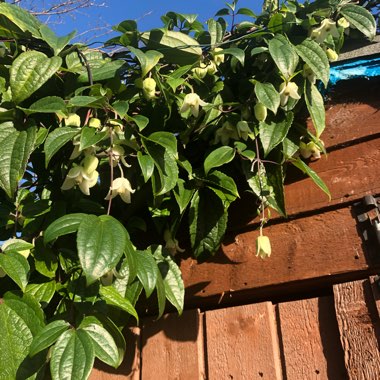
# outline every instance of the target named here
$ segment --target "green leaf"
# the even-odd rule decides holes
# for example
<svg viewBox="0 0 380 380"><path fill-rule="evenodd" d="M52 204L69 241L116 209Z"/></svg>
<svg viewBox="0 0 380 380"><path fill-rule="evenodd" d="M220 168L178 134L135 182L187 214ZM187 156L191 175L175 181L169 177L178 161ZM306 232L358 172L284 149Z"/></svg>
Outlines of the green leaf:
<svg viewBox="0 0 380 380"><path fill-rule="evenodd" d="M139 49L135 48L131 46L126 47L135 55L140 63L141 67L141 76L142 78L146 76L159 61L160 59L164 57L163 54L157 51L153 50L149 50L145 53Z"/></svg>
<svg viewBox="0 0 380 380"><path fill-rule="evenodd" d="M64 380L68 379L83 380L87 380L93 367L95 357L94 350L91 339L85 331L81 330L75 330L71 329L64 332L59 338L52 350L50 362L51 375L54 380Z"/></svg>
<svg viewBox="0 0 380 380"><path fill-rule="evenodd" d="M95 128L89 127L84 127L81 129L80 144L80 151L81 151L96 144L104 139L108 136L108 131L100 132Z"/></svg>
<svg viewBox="0 0 380 380"><path fill-rule="evenodd" d="M330 65L326 54L324 50L320 47L318 43L310 39L305 39L302 43L296 46L296 50L298 54L314 73L318 79L322 81L326 88L329 81L330 71Z"/></svg>
<svg viewBox="0 0 380 380"><path fill-rule="evenodd" d="M128 116L127 114L127 120L129 121L133 121L137 126L140 132L149 124L149 119L146 117L142 115Z"/></svg>
<svg viewBox="0 0 380 380"><path fill-rule="evenodd" d="M235 13L238 14L244 15L255 18L257 17L255 13L250 9L246 8L241 8Z"/></svg>
<svg viewBox="0 0 380 380"><path fill-rule="evenodd" d="M139 280L136 280L129 285L126 291L125 297L130 300L130 302L134 305L136 304L142 292L143 288L143 286Z"/></svg>
<svg viewBox="0 0 380 380"><path fill-rule="evenodd" d="M184 306L184 297L185 291L184 284L182 278L181 271L170 255L159 255L158 266L163 280L164 286L164 293L169 302L175 307L180 315L182 314Z"/></svg>
<svg viewBox="0 0 380 380"><path fill-rule="evenodd" d="M196 190L192 188L188 188L188 183L181 179L178 179L177 185L176 186L173 190L173 192L180 210L180 213L183 214L183 213L187 207L190 202L195 191Z"/></svg>
<svg viewBox="0 0 380 380"><path fill-rule="evenodd" d="M13 239L6 241L6 245L5 248L3 244L2 249L3 252L7 252L12 250L16 251L20 253L21 251L30 250L34 248L34 245L25 241L21 239Z"/></svg>
<svg viewBox="0 0 380 380"><path fill-rule="evenodd" d="M36 127L32 126L24 130L20 131L14 128L12 122L6 122L1 124L0 125L0 144L1 148L0 167L0 186L10 198L12 198L17 188L19 182L24 174L29 157L32 152L33 151L36 137Z"/></svg>
<svg viewBox="0 0 380 380"><path fill-rule="evenodd" d="M108 215L104 215L97 217L92 215L88 215L79 225L77 237L77 242L78 256L85 275L87 280L87 285L91 284L114 268L122 257L126 243L126 232L124 226L116 219Z"/></svg>
<svg viewBox="0 0 380 380"><path fill-rule="evenodd" d="M145 32L141 36L142 41L147 45L148 49L153 49L161 52L169 63L175 63L183 66L184 65L192 64L200 60L202 54L202 50L198 42L190 36L178 31L156 29L149 32Z"/></svg>
<svg viewBox="0 0 380 380"><path fill-rule="evenodd" d="M149 135L149 140L153 141L159 144L169 151L168 152L174 156L177 156L177 140L175 136L171 133L167 132L155 132Z"/></svg>
<svg viewBox="0 0 380 380"><path fill-rule="evenodd" d="M51 223L44 232L44 243L46 244L61 236L76 232L78 229L81 222L87 219L88 215L83 213L75 213L71 214L65 215Z"/></svg>
<svg viewBox="0 0 380 380"><path fill-rule="evenodd" d="M163 139L159 139L157 135L154 136L154 140L142 137L142 142L144 147L153 160L159 175L159 181L154 187L155 195L161 195L173 189L176 185L178 177L178 168L175 155L173 153L172 138L173 136L167 139L164 136L169 134L166 132L159 132Z"/></svg>
<svg viewBox="0 0 380 380"><path fill-rule="evenodd" d="M142 284L144 288L147 298L150 297L156 286L158 272L158 268L156 263L150 250L146 250L144 251L137 251L135 257L136 260L137 276L139 280Z"/></svg>
<svg viewBox="0 0 380 380"><path fill-rule="evenodd" d="M30 268L27 259L16 251L10 251L5 254L0 254L0 266L9 277L24 291L26 286L28 282Z"/></svg>
<svg viewBox="0 0 380 380"><path fill-rule="evenodd" d="M256 82L255 85L255 93L258 99L261 103L275 114L277 113L278 108L280 104L280 95L273 85L274 84L268 83L264 83Z"/></svg>
<svg viewBox="0 0 380 380"><path fill-rule="evenodd" d="M156 284L156 289L158 308L158 314L157 319L161 318L165 310L166 303L166 299L165 288L163 279L161 275L161 273L158 273Z"/></svg>
<svg viewBox="0 0 380 380"><path fill-rule="evenodd" d="M79 129L75 128L67 127L61 127L54 130L50 133L46 139L44 144L45 158L45 163L46 167L47 167L52 157L67 143L72 140L74 136L75 136L79 133Z"/></svg>
<svg viewBox="0 0 380 380"><path fill-rule="evenodd" d="M39 283L33 284L35 283L29 283L26 288L25 293L32 295L37 301L41 303L43 307L47 306L53 297L55 293L56 288L56 284L55 281L49 281L47 282Z"/></svg>
<svg viewBox="0 0 380 380"><path fill-rule="evenodd" d="M44 24L43 23L40 27L40 33L43 40L48 43L48 44L53 50L55 55L57 55L62 51L75 35L77 31L74 31L69 34L65 36L59 37L54 33L54 31Z"/></svg>
<svg viewBox="0 0 380 380"><path fill-rule="evenodd" d="M92 323L82 328L84 329L91 338L94 348L95 356L103 362L115 368L117 368L121 363L124 357L120 357L118 348L115 341L113 337L105 328L98 324Z"/></svg>
<svg viewBox="0 0 380 380"><path fill-rule="evenodd" d="M204 162L204 170L206 175L207 175L209 171L213 168L219 167L223 165L232 161L235 156L235 152L234 148L227 146L223 146L221 147L216 149L211 152L206 158Z"/></svg>
<svg viewBox="0 0 380 380"><path fill-rule="evenodd" d="M10 85L12 93L12 99L17 104L28 98L54 75L60 67L62 63L62 59L56 56L51 58L49 58L43 53L36 51L28 51L22 53L14 60L10 69Z"/></svg>
<svg viewBox="0 0 380 380"><path fill-rule="evenodd" d="M36 113L55 113L64 116L68 114L65 102L62 98L55 96L48 96L38 100L34 103L28 108L17 107L23 110L25 114L30 115Z"/></svg>
<svg viewBox="0 0 380 380"><path fill-rule="evenodd" d="M17 379L16 375L19 367L24 359L28 355L29 347L33 339L31 331L21 317L13 310L4 304L0 304L0 372L1 379L7 380L8 379Z"/></svg>
<svg viewBox="0 0 380 380"><path fill-rule="evenodd" d="M212 190L206 189L199 189L194 195L191 202L191 206L189 214L190 236L191 245L193 250L193 254L197 257L201 255L213 254L216 252L220 245L225 233L227 225L227 213L222 202Z"/></svg>
<svg viewBox="0 0 380 380"><path fill-rule="evenodd" d="M58 267L58 259L56 254L53 250L48 247L44 245L42 239L38 238L35 242L35 248L33 254L35 265L35 269L41 274L48 278L55 278Z"/></svg>
<svg viewBox="0 0 380 380"><path fill-rule="evenodd" d="M122 310L135 317L136 321L139 321L138 315L135 309L130 301L126 298L121 296L115 288L111 286L101 286L99 292L103 300L109 305L114 306Z"/></svg>
<svg viewBox="0 0 380 380"><path fill-rule="evenodd" d="M281 72L287 79L292 76L297 66L299 60L296 52L293 46L284 36L280 35L276 35L269 43L269 51L275 63Z"/></svg>
<svg viewBox="0 0 380 380"><path fill-rule="evenodd" d="M214 46L219 43L222 42L223 36L223 28L221 24L217 21L211 18L207 21L207 23L211 41L210 42L211 46Z"/></svg>
<svg viewBox="0 0 380 380"><path fill-rule="evenodd" d="M95 67L91 69L92 79L94 82L107 80L112 79L118 76L121 69L124 64L124 61L120 60L108 61L102 60L102 65L99 67ZM78 77L78 81L84 83L90 82L89 81L87 70Z"/></svg>
<svg viewBox="0 0 380 380"><path fill-rule="evenodd" d="M33 336L37 335L40 331L44 328L45 324L44 320L45 318L44 314L37 300L31 295L27 294L23 294L20 292L11 291L13 292L6 292L3 298L5 305L9 307L19 315L27 325Z"/></svg>
<svg viewBox="0 0 380 380"><path fill-rule="evenodd" d="M331 201L331 196L330 192L328 188L321 178L304 162L299 158L295 160L290 161L291 163L299 169L305 174L308 175L321 190L328 195L328 196Z"/></svg>
<svg viewBox="0 0 380 380"><path fill-rule="evenodd" d="M79 95L73 97L69 99L69 106L74 107L101 107L105 100L104 97L100 96L79 96Z"/></svg>
<svg viewBox="0 0 380 380"><path fill-rule="evenodd" d="M244 66L245 58L245 51L239 48L228 48L217 52L215 55L222 54L232 55L234 57L240 62L242 66Z"/></svg>
<svg viewBox="0 0 380 380"><path fill-rule="evenodd" d="M282 142L287 135L293 121L293 112L288 112L285 120L281 120L278 122L274 121L266 122L260 122L259 130L260 132L260 138L262 145L264 149L264 153L265 157L279 144Z"/></svg>
<svg viewBox="0 0 380 380"><path fill-rule="evenodd" d="M323 98L316 86L312 84L307 80L305 83L305 99L308 110L312 119L313 123L316 133L317 138L319 138L325 128L325 111Z"/></svg>
<svg viewBox="0 0 380 380"><path fill-rule="evenodd" d="M116 100L112 105L113 110L118 114L121 119L123 119L126 115L129 109L129 103L128 101L120 100Z"/></svg>
<svg viewBox="0 0 380 380"><path fill-rule="evenodd" d="M227 209L232 202L236 200L239 196L236 184L232 178L225 174L216 170L211 173L212 174L207 176L207 178L203 180L208 188L212 189L214 192L223 202L225 209Z"/></svg>
<svg viewBox="0 0 380 380"><path fill-rule="evenodd" d="M343 16L354 26L366 36L371 40L375 37L376 33L376 22L372 14L366 9L362 6L360 6L353 4L348 4L341 7L340 14Z"/></svg>
<svg viewBox="0 0 380 380"><path fill-rule="evenodd" d="M39 30L42 24L38 19L33 16L26 10L18 6L10 4L2 3L0 5L0 14L5 16L7 18L13 23L21 30L24 32L28 32L32 34L35 38L40 38L40 34Z"/></svg>
<svg viewBox="0 0 380 380"><path fill-rule="evenodd" d="M70 325L69 323L63 320L57 320L50 323L43 328L34 338L30 347L29 355L33 356L54 344L59 337L66 331L69 329Z"/></svg>
<svg viewBox="0 0 380 380"><path fill-rule="evenodd" d="M148 155L145 155L141 153L141 151L140 150L137 154L138 162L140 166L144 179L145 183L149 180L153 173L154 169L154 162L152 158Z"/></svg>

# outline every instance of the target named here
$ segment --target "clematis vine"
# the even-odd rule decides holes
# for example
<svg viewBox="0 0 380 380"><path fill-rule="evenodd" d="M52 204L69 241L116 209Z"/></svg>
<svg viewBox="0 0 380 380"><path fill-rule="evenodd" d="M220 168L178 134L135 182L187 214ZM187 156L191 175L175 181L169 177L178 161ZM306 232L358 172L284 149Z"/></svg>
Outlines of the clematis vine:
<svg viewBox="0 0 380 380"><path fill-rule="evenodd" d="M300 154L303 158L308 159L309 157L312 161L317 160L321 157L321 151L319 147L312 141L308 143L305 143L301 141L300 144Z"/></svg>
<svg viewBox="0 0 380 380"><path fill-rule="evenodd" d="M106 197L105 200L109 200L114 198L118 195L120 195L121 199L126 203L131 203L131 193L135 193L135 189L133 189L129 180L127 179L122 175L121 177L115 179L112 183L109 192Z"/></svg>
<svg viewBox="0 0 380 380"><path fill-rule="evenodd" d="M334 38L339 38L339 32L336 26L336 22L330 19L324 19L319 27L313 29L311 33L311 39L312 39L319 43L323 43L328 36L330 35Z"/></svg>
<svg viewBox="0 0 380 380"><path fill-rule="evenodd" d="M190 93L185 96L183 103L180 109L180 112L183 113L189 110L189 108L191 112L194 117L198 117L199 113L199 109L200 105L202 107L207 105L209 103L207 103L200 99L199 95L195 93Z"/></svg>
<svg viewBox="0 0 380 380"><path fill-rule="evenodd" d="M287 104L289 97L298 100L302 97L298 94L298 87L296 83L292 82L283 82L280 86L280 100L281 106L285 106Z"/></svg>
<svg viewBox="0 0 380 380"><path fill-rule="evenodd" d="M99 161L95 156L89 155L84 158L81 164L70 169L68 173L64 182L61 187L61 190L68 190L78 185L82 193L86 195L90 195L89 189L96 185L100 174L96 171Z"/></svg>
<svg viewBox="0 0 380 380"><path fill-rule="evenodd" d="M214 143L216 144L220 143L223 145L228 145L230 139L235 140L239 140L239 135L237 130L235 126L233 125L228 121L226 121L220 128L216 130Z"/></svg>

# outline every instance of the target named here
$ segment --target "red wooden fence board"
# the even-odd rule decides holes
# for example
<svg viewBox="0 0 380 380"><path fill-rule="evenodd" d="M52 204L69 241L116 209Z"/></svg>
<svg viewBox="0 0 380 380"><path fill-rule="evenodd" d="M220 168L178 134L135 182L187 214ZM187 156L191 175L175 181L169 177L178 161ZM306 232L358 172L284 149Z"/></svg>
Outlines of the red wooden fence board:
<svg viewBox="0 0 380 380"><path fill-rule="evenodd" d="M174 314L165 315L162 319L156 321L152 318L144 319L142 326L142 367L141 372L143 380L199 380L205 378L204 363L203 331L202 314L197 310L188 310L180 317Z"/></svg>
<svg viewBox="0 0 380 380"><path fill-rule="evenodd" d="M270 302L205 312L208 373L208 378L212 380L233 379L237 380L250 379L259 379L278 380L282 379L278 341L273 307Z"/></svg>
<svg viewBox="0 0 380 380"><path fill-rule="evenodd" d="M343 351L340 344L338 326L335 317L333 296L322 297L283 303L278 304L278 316L279 330L281 338L284 366L287 380L313 379L318 380L322 379L341 380L347 379L347 374L344 363Z"/></svg>
<svg viewBox="0 0 380 380"><path fill-rule="evenodd" d="M345 362L350 380L372 380L380 379L380 357L378 336L379 324L379 318L373 298L370 281L364 280L340 284L334 286L334 293L336 313L341 337L341 341L345 356Z"/></svg>
<svg viewBox="0 0 380 380"><path fill-rule="evenodd" d="M198 263L191 257L181 262L181 267L184 281L187 289L186 298L187 307L197 303L209 306L220 306L232 301L241 291L247 299L259 298L264 295L268 296L271 287L275 287L278 295L282 291L287 292L288 286L294 284L293 291L300 291L313 290L313 285L307 288L305 282L311 280L322 279L325 284L337 282L337 275L340 281L351 280L354 273L362 274L368 270L373 273L380 267L375 265L365 256L362 240L358 233L356 221L353 216L351 208L344 208L339 210L331 211L267 227L264 231L270 237L272 244L272 256L266 260L261 260L255 256L255 240L258 235L258 231L248 231L227 239L220 252L206 262Z"/></svg>

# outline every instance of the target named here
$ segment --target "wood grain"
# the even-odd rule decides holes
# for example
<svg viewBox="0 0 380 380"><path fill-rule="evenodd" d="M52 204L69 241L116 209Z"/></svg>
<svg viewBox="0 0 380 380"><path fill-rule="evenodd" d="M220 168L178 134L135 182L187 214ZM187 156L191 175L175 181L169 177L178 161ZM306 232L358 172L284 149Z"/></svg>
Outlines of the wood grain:
<svg viewBox="0 0 380 380"><path fill-rule="evenodd" d="M99 361L96 361L95 366L88 380L140 380L140 336L141 330L137 327L132 327L134 328L127 329L125 333L126 345L126 354L123 362L118 369L114 369Z"/></svg>
<svg viewBox="0 0 380 380"><path fill-rule="evenodd" d="M326 128L321 137L325 144L326 148L363 139L380 133L379 113L380 107L380 100L377 93L376 97L368 99L362 98L361 101L366 103L354 103L350 102L337 104L333 104L327 107L326 112ZM308 127L313 126L310 118L308 121Z"/></svg>
<svg viewBox="0 0 380 380"><path fill-rule="evenodd" d="M347 379L347 375L344 363L343 351L339 339L339 332L335 315L333 296L329 296L277 304L278 320L282 346L283 358L286 375L286 380L297 380L301 379L316 380L326 379L337 380L343 380Z"/></svg>
<svg viewBox="0 0 380 380"><path fill-rule="evenodd" d="M259 379L278 380L282 379L281 372L281 366L273 306L270 302L255 304L205 312L207 349L208 379L212 380L233 379L238 380Z"/></svg>
<svg viewBox="0 0 380 380"><path fill-rule="evenodd" d="M204 360L203 331L203 315L197 310L188 310L180 318L175 314L167 314L163 318L156 321L152 318L148 318L143 321L142 344L142 380L196 380L205 379Z"/></svg>
<svg viewBox="0 0 380 380"><path fill-rule="evenodd" d="M344 351L344 355L347 371L351 380L359 380L380 379L380 357L378 340L376 335L376 331L379 326L379 320L376 308L373 300L371 286L369 280L358 281L340 284L334 286L334 293L336 313L340 332L341 341Z"/></svg>
<svg viewBox="0 0 380 380"><path fill-rule="evenodd" d="M231 236L226 239L220 252L206 262L198 263L192 258L181 261L181 268L186 288L186 306L202 304L207 307L224 305L239 302L251 302L265 295L266 299L272 295L289 294L291 287L295 291L314 291L318 279L325 287L339 281L347 281L380 269L365 254L361 238L358 233L356 223L350 208L344 208L290 221L286 223L269 226L263 231L271 238L272 256L266 260L258 259L255 254L255 242L259 231L250 231Z"/></svg>

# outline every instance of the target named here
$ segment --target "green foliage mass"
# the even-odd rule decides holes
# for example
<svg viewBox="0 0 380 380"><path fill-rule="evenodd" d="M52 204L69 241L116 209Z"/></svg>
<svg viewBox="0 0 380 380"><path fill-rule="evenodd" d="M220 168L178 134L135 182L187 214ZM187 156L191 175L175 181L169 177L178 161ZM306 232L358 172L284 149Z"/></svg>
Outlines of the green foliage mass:
<svg viewBox="0 0 380 380"><path fill-rule="evenodd" d="M292 165L308 175L328 195L328 190L317 174L309 168L305 159L319 157L324 148L320 138L325 127L324 102L319 90L329 82L329 60L335 60L352 26L369 39L375 35L374 19L367 10L346 0L319 0L312 2L288 1L279 7L276 1L265 1L262 15L256 15L249 9L237 7L237 1L227 5L204 25L193 15L169 12L162 17L163 27L141 33L133 20L124 21L114 28L120 35L107 42L113 54L70 42L73 34L61 38L22 8L5 3L0 4L0 238L4 242L0 253L0 295L5 300L0 306L0 372L7 378L42 378L49 360L52 379L87 379L96 358L116 368L121 362L126 348L121 331L131 316L138 321L136 304L143 291L146 298L156 295L158 315L163 315L166 300L181 313L184 307L184 284L174 255L185 246L197 257L216 253L226 231L229 206L246 190L256 198L263 227L267 217L264 210L267 206L286 216L283 186L286 166ZM263 237L258 244L258 256L270 255L269 239ZM305 109L314 123L314 131L305 129Z"/></svg>

